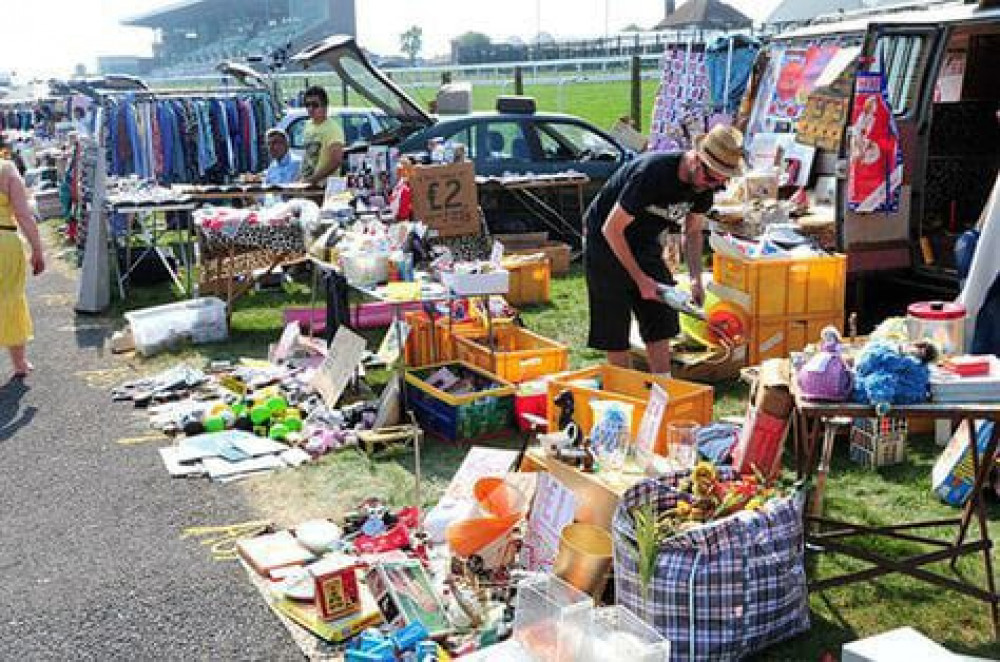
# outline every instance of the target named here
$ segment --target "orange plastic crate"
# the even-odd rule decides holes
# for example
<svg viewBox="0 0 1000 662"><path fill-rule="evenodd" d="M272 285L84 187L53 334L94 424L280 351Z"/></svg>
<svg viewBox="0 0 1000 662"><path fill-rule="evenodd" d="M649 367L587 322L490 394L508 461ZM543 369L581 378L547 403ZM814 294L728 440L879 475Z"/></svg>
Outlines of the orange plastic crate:
<svg viewBox="0 0 1000 662"><path fill-rule="evenodd" d="M713 403L713 388L709 386L686 381L655 376L651 374L604 364L581 370L563 373L553 378L548 387L548 418L550 430L555 430L561 409L553 402L560 392L569 389L574 395L574 420L584 434L589 434L593 423L593 416L590 404L591 400L612 400L633 404L631 428L632 438L637 434L653 382L659 384L668 394L668 406L659 430L654 451L665 456L667 448L666 431L668 421L691 420L707 425L712 419ZM591 380L597 378L601 388L575 383L579 380Z"/></svg>
<svg viewBox="0 0 1000 662"><path fill-rule="evenodd" d="M770 358L787 358L791 352L802 350L809 343L818 343L822 329L827 326L832 326L843 332L843 312L824 314L801 317L777 316L752 319L748 336L748 359L750 365L756 365Z"/></svg>
<svg viewBox="0 0 1000 662"><path fill-rule="evenodd" d="M713 282L741 291L750 297L749 310L752 317L803 316L826 313L844 314L847 260L845 255L835 255L788 259L756 259L731 257L715 253L713 257Z"/></svg>
<svg viewBox="0 0 1000 662"><path fill-rule="evenodd" d="M518 306L545 303L550 302L551 270L548 258L529 262L505 262L504 268L510 272L510 284L509 291L505 298L512 306Z"/></svg>
<svg viewBox="0 0 1000 662"><path fill-rule="evenodd" d="M489 346L489 340L486 335L478 337L455 337L453 345L455 358L482 368L508 381L517 383L564 371L568 368L568 350L567 346L511 324L494 327L493 352Z"/></svg>

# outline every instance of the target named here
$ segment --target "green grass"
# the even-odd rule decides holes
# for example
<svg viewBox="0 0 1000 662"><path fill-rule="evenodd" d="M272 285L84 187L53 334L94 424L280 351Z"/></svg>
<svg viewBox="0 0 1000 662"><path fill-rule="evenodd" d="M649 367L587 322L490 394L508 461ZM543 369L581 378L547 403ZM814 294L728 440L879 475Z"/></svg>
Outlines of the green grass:
<svg viewBox="0 0 1000 662"><path fill-rule="evenodd" d="M757 657L762 660L817 660L826 650L837 654L845 642L910 624L953 650L976 656L1000 657L1000 648L990 640L988 610L983 604L900 576L893 576L811 595L812 627L807 634L777 645ZM243 483L249 498L262 515L288 525L312 515L336 515L351 509L366 496L380 496L396 506L413 502L413 454L373 461L354 449L327 457L313 466L257 478ZM927 438L911 439L908 462L876 472L849 463L843 443L838 444L827 489L826 514L873 524L954 516L958 511L939 503L930 493L930 469L940 450ZM529 328L570 345L572 367L578 367L599 361L601 355L584 347L587 314L584 282L578 269L568 276L553 280L551 304L527 308L522 315ZM239 302L233 317L233 341L227 345L209 348L208 356L263 355L263 349L280 331L280 306L306 304L309 294L304 290L286 294L255 294ZM423 503L430 506L439 497L464 454L464 447L429 439L423 450ZM716 416L743 413L747 387L736 382L716 386ZM807 560L812 577L825 578L863 565L833 556L810 553ZM867 541L869 549L903 555L920 552L921 547L903 542ZM984 586L984 575L979 557L967 557L957 565L961 575ZM994 503L989 511L992 536L1000 537L1000 508ZM495 445L517 448L522 438L513 434ZM945 540L947 532L937 532Z"/></svg>

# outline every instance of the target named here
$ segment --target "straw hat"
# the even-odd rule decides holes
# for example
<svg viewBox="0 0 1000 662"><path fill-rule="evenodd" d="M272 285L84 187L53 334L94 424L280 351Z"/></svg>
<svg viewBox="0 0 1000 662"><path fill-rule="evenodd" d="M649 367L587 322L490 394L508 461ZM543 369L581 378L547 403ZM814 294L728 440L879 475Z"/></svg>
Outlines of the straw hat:
<svg viewBox="0 0 1000 662"><path fill-rule="evenodd" d="M708 133L697 136L694 141L694 147L702 162L714 171L728 177L734 177L742 175L745 168L745 163L743 159L743 134L738 130L730 126L716 125Z"/></svg>

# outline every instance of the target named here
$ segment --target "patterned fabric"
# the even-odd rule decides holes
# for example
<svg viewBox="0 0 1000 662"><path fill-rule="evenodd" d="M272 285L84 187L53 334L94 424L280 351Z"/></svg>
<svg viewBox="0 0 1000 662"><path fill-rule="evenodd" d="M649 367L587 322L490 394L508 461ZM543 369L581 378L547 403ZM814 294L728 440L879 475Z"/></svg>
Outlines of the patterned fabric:
<svg viewBox="0 0 1000 662"><path fill-rule="evenodd" d="M803 495L769 502L761 513L742 512L674 536L661 544L648 594L644 592L638 569L632 508L653 502L660 513L675 506L679 497L677 487L687 471L641 482L625 493L613 517L615 590L617 601L645 620L671 641L671 662L738 660L809 628L809 606L803 557L804 541L802 514ZM720 469L721 477L726 481L736 476L728 469Z"/></svg>

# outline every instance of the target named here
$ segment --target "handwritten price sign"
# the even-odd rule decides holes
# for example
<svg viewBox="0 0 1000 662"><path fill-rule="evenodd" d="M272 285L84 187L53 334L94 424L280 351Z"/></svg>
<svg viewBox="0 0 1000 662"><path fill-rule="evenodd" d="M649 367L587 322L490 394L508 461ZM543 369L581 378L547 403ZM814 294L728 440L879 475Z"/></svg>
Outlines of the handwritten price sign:
<svg viewBox="0 0 1000 662"><path fill-rule="evenodd" d="M410 181L413 198L413 207L415 217L438 231L441 236L456 236L476 234L480 231L478 208L478 196L475 181L474 164L466 163L430 166L417 166L414 170Z"/></svg>

